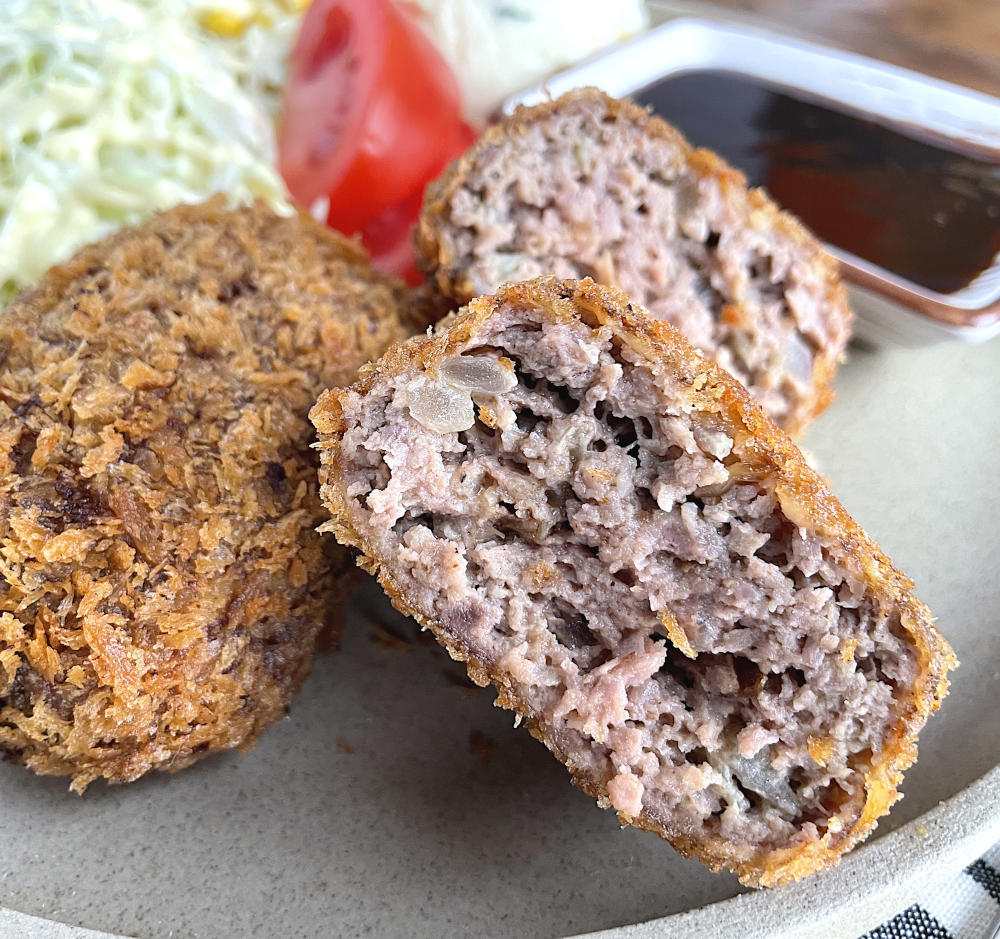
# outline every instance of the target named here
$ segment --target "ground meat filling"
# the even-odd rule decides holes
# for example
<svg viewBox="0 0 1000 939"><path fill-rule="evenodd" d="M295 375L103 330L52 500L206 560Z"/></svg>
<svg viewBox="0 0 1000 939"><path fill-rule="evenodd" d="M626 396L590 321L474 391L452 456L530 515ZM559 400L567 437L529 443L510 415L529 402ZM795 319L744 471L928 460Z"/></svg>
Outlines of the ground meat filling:
<svg viewBox="0 0 1000 939"><path fill-rule="evenodd" d="M683 387L666 373L656 374L606 329L593 330L578 321L554 323L533 312L507 306L491 318L477 346L446 362L436 376L412 370L346 400L342 452L352 454L345 496L378 554L388 558L403 594L438 618L446 632L481 661L508 674L523 708L543 724L576 773L597 782L624 817L650 816L674 833L716 834L754 850L788 847L849 829L865 799L862 776L899 713L893 690L916 678L916 660L892 611L876 609L859 581L816 539L786 519L771 488L734 457L732 438L685 411Z"/></svg>
<svg viewBox="0 0 1000 939"><path fill-rule="evenodd" d="M819 246L802 231L795 235L747 200L741 179L693 159L680 137L650 135L645 114L637 121L634 111L608 112L605 97L582 95L541 121L525 120L497 146L485 149L468 167L461 186L450 193L443 211L448 223L436 231L448 279L463 285L461 300L492 292L502 283L549 274L618 286L655 316L675 324L691 342L736 376L779 423L794 427L804 420L816 397L814 369L821 354L835 362L846 341L845 314L833 300L825 266L815 264Z"/></svg>

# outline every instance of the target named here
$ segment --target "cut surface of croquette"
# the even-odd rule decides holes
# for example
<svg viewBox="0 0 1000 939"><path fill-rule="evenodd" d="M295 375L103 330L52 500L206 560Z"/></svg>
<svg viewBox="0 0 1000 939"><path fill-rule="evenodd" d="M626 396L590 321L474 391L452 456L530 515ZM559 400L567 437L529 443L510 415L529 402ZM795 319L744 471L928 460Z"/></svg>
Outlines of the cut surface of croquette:
<svg viewBox="0 0 1000 939"><path fill-rule="evenodd" d="M360 365L415 329L405 312L409 296L403 284L375 273L360 248L305 217L280 218L262 205L228 211L219 198L201 206L182 206L84 249L0 314L0 749L39 773L70 775L79 791L98 777L127 782L152 769L178 769L215 750L251 745L264 727L281 717L308 671L317 633L335 614L348 559L343 549L313 531L322 518L308 410L321 389L352 380Z"/></svg>
<svg viewBox="0 0 1000 939"><path fill-rule="evenodd" d="M505 283L548 274L593 280L620 288L653 315L677 326L687 339L738 378L784 430L797 433L832 400L830 383L850 335L850 314L834 260L795 218L779 209L762 190L748 190L744 177L711 151L692 148L675 128L631 102L616 100L595 89L581 89L533 107L523 107L487 132L428 189L417 235L419 262L441 293L460 305Z"/></svg>
<svg viewBox="0 0 1000 939"><path fill-rule="evenodd" d="M915 736L945 693L953 655L905 578L853 522L795 448L734 379L692 348L675 330L632 307L620 291L544 277L476 300L429 335L393 348L349 388L325 394L311 413L321 441L323 497L339 540L357 547L398 608L428 627L480 684L495 683L500 697L568 767L576 783L627 822L657 832L713 868L727 867L749 885L779 885L824 868L867 835L897 797L903 770L916 758Z"/></svg>

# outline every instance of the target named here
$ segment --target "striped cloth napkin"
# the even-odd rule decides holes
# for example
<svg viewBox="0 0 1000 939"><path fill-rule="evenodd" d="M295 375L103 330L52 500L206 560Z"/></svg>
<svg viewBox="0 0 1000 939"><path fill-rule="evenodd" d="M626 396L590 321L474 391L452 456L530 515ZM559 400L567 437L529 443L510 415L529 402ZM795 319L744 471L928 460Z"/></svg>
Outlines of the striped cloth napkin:
<svg viewBox="0 0 1000 939"><path fill-rule="evenodd" d="M917 904L909 908L888 922L865 934L861 939L993 939L1000 927L1000 844L997 844L979 859L967 867L954 879Z"/></svg>

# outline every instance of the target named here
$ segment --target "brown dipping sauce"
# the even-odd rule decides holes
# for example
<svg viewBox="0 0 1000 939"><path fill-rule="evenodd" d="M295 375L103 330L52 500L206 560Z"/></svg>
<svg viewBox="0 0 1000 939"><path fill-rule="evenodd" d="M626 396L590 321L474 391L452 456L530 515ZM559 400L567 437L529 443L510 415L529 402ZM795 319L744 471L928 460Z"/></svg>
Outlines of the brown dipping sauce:
<svg viewBox="0 0 1000 939"><path fill-rule="evenodd" d="M778 203L800 217L822 240L926 288L948 295L968 285L1000 255L1000 151L994 159L946 148L932 138L926 140L793 95L788 91L736 73L704 71L671 76L638 92L634 97L677 126L694 145L711 148L746 174L751 184L765 187Z"/></svg>

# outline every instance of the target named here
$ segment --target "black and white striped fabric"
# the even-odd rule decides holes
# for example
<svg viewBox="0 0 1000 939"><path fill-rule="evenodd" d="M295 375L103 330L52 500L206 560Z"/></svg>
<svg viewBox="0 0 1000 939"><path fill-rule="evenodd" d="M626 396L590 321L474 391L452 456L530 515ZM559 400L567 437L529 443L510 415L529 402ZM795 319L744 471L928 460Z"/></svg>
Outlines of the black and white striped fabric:
<svg viewBox="0 0 1000 939"><path fill-rule="evenodd" d="M958 874L956 878L923 900L876 929L866 934L861 939L993 939L1000 924L1000 843Z"/></svg>

